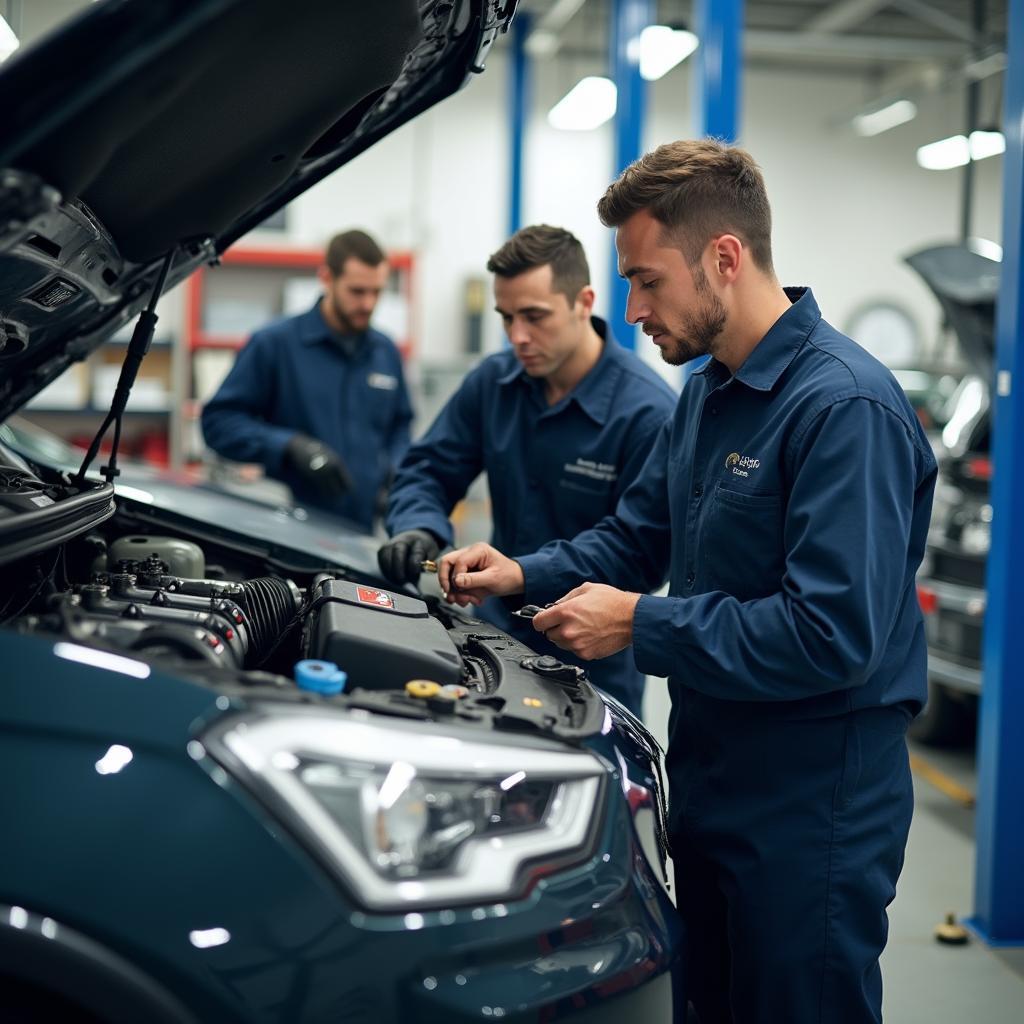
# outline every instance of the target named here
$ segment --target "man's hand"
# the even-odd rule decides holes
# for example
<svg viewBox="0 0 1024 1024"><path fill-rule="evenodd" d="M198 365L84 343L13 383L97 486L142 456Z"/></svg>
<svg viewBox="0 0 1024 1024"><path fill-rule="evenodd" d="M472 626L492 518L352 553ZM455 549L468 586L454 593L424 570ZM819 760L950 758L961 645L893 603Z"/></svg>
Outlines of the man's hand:
<svg viewBox="0 0 1024 1024"><path fill-rule="evenodd" d="M288 441L284 454L284 460L298 475L303 481L325 499L337 498L353 490L353 481L341 457L328 446L313 438L297 432Z"/></svg>
<svg viewBox="0 0 1024 1024"><path fill-rule="evenodd" d="M557 646L587 660L607 657L627 647L632 641L634 612L641 595L622 591L606 585L587 582L565 595L552 606L537 613L532 620L534 628Z"/></svg>
<svg viewBox="0 0 1024 1024"><path fill-rule="evenodd" d="M463 607L470 604L478 607L486 597L510 595L523 592L525 585L523 573L519 563L509 558L496 549L484 543L479 543L446 554L438 566L438 580L447 600Z"/></svg>
<svg viewBox="0 0 1024 1024"><path fill-rule="evenodd" d="M440 550L440 544L433 534L425 530L413 529L398 533L378 550L378 563L383 574L395 583L418 582L421 571L421 562L436 559Z"/></svg>

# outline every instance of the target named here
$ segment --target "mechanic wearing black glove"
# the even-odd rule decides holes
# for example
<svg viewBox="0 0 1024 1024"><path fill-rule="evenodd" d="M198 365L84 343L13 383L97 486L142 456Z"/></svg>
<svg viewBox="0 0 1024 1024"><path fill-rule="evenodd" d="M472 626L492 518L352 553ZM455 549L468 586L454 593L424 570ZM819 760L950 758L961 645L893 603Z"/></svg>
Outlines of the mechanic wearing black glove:
<svg viewBox="0 0 1024 1024"><path fill-rule="evenodd" d="M440 553L441 545L438 539L431 533L425 530L412 529L397 534L378 550L378 560L381 571L387 578L398 584L418 581L421 571L421 563L426 560L435 560Z"/></svg>
<svg viewBox="0 0 1024 1024"><path fill-rule="evenodd" d="M350 492L354 485L348 470L340 456L325 444L301 433L295 433L287 443L284 454L285 463L311 488L325 499L333 499Z"/></svg>

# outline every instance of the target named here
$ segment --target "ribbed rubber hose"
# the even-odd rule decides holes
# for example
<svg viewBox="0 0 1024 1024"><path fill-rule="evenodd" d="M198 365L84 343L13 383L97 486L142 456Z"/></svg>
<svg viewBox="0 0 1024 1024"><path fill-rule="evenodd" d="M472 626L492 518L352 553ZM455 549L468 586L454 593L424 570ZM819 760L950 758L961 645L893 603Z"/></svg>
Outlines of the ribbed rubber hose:
<svg viewBox="0 0 1024 1024"><path fill-rule="evenodd" d="M240 602L248 613L250 640L248 656L251 662L258 663L296 614L297 608L294 594L284 579L276 577L262 577L242 582L244 593Z"/></svg>

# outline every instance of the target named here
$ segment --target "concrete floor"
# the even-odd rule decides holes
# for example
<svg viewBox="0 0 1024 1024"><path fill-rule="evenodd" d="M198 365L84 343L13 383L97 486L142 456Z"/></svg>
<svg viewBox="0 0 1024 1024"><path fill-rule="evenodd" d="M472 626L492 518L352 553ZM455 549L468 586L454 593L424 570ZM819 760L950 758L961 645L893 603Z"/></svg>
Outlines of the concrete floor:
<svg viewBox="0 0 1024 1024"><path fill-rule="evenodd" d="M890 941L882 960L884 983L883 1005L887 1024L1020 1024L1024 1019L1024 949L992 950L973 937L966 946L945 946L935 941L931 932L948 911L966 918L973 910L974 850L974 811L957 804L931 784L915 774L915 810L905 865L890 913ZM947 753L913 745L911 751L972 792L976 791L973 752Z"/></svg>
<svg viewBox="0 0 1024 1024"><path fill-rule="evenodd" d="M906 858L895 901L890 908L890 941L882 959L884 986L883 1011L886 1024L1024 1024L1024 949L992 951L972 936L966 946L944 946L933 938L933 930L950 911L960 918L969 916L973 908L974 846L974 811L956 802L915 773L915 809ZM946 752L912 744L910 751L972 794L975 790L974 755L969 751ZM649 679L643 717L656 737L665 744L668 704L664 680Z"/></svg>

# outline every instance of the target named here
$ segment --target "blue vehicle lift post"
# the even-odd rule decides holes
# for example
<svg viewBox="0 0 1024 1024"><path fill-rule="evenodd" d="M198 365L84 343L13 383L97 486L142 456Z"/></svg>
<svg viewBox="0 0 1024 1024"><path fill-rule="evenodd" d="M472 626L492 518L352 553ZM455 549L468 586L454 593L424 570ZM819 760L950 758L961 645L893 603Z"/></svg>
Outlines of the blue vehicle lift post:
<svg viewBox="0 0 1024 1024"><path fill-rule="evenodd" d="M617 91L617 104L614 122L614 153L613 178L641 155L648 85L639 73L639 38L643 29L653 23L655 12L653 0L612 0L609 30L610 45L609 64ZM616 251L613 245L610 262L608 319L623 346L629 349L635 349L635 329L623 328L628 294L628 282L619 276Z"/></svg>
<svg viewBox="0 0 1024 1024"><path fill-rule="evenodd" d="M1024 310L1024 92L1024 0L1011 0L1009 7L1004 122L1006 146L1003 167L1003 257L996 317L996 374L993 419L992 541L987 566L987 604L984 626L983 655L984 678L979 717L975 903L971 927L991 945L1024 945L1024 875L1020 866L1024 837L1024 649L1021 645L1020 625L1024 599L1024 345L1020 338Z"/></svg>
<svg viewBox="0 0 1024 1024"><path fill-rule="evenodd" d="M693 29L700 41L696 55L693 96L693 117L696 137L712 137L731 143L737 139L740 117L740 94L742 63L741 43L744 7L743 0L695 0L693 11L695 21Z"/></svg>
<svg viewBox="0 0 1024 1024"><path fill-rule="evenodd" d="M742 77L742 56L741 45L744 9L743 0L695 0L693 7L694 23L692 27L700 42L697 50L693 76L693 120L695 137L702 138L710 137L733 143L738 136ZM682 366L682 380L684 384L691 374L706 363L706 359L697 359Z"/></svg>
<svg viewBox="0 0 1024 1024"><path fill-rule="evenodd" d="M516 15L511 28L511 47L509 73L509 151L510 167L508 209L508 236L514 234L522 225L526 126L529 113L531 94L531 63L524 47L531 29L531 16L521 12Z"/></svg>

